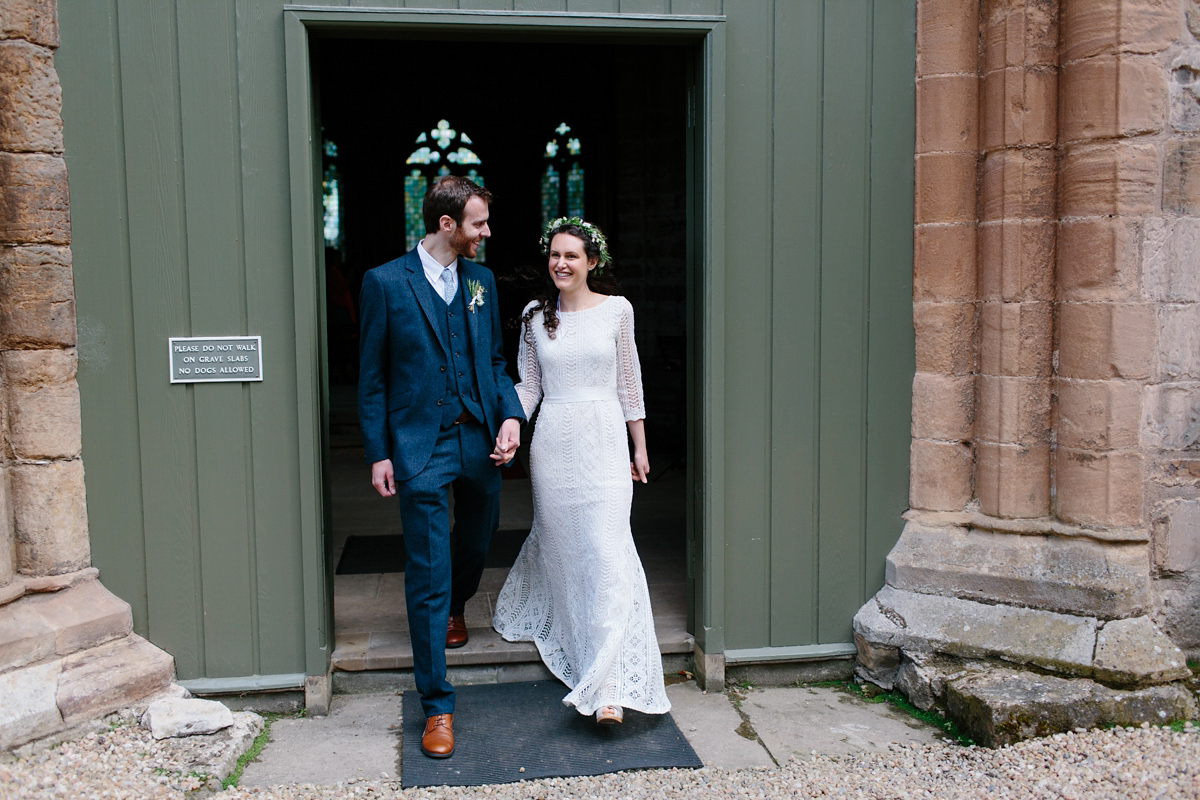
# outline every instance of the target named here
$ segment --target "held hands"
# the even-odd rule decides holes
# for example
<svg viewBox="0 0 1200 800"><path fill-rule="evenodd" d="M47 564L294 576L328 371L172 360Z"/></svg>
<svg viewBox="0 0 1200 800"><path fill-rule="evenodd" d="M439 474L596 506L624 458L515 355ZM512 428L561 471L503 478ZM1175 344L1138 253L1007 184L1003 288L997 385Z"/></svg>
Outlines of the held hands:
<svg viewBox="0 0 1200 800"><path fill-rule="evenodd" d="M497 466L507 465L513 458L520 444L520 422L514 418L509 418L503 422L496 440L496 446L494 452L490 456Z"/></svg>
<svg viewBox="0 0 1200 800"><path fill-rule="evenodd" d="M389 458L372 463L372 484L379 494L384 497L390 497L396 495L396 488L392 463Z"/></svg>
<svg viewBox="0 0 1200 800"><path fill-rule="evenodd" d="M632 481L637 482L648 483L648 476L650 469L648 461L648 457L645 451L635 451L631 467Z"/></svg>

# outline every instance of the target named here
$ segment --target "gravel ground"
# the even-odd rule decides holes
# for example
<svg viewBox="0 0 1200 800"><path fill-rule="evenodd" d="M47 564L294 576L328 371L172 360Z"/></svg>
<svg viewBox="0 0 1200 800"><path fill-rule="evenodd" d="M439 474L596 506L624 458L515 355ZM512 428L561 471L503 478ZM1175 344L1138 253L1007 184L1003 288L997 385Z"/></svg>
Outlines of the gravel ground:
<svg viewBox="0 0 1200 800"><path fill-rule="evenodd" d="M325 787L294 785L213 793L204 788L204 776L182 774L171 739L156 743L146 731L131 725L102 733L0 766L0 798L120 798L124 800L215 797L225 800L292 800L302 798L497 798L507 800L534 798L781 798L785 797L906 798L1200 798L1200 728L1189 726L1180 734L1164 728L1119 729L1062 734L994 750L945 744L903 746L882 754L835 758L818 754L771 769L723 770L710 767L698 770L653 770L593 777L543 780L487 787L400 790L398 782L383 778Z"/></svg>

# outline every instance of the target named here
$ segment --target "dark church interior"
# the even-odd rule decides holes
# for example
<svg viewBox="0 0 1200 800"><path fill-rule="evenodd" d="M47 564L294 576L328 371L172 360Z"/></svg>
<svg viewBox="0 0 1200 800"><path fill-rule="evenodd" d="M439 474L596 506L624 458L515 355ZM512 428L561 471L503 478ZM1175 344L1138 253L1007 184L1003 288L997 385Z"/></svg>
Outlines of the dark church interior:
<svg viewBox="0 0 1200 800"><path fill-rule="evenodd" d="M402 576L352 564L358 545L383 543L368 537L401 535L397 508L374 494L363 459L356 412L357 298L364 271L404 254L419 237L419 202L424 188L442 171L474 176L495 195L490 208L492 234L480 258L496 275L510 371L514 379L520 310L545 279L545 262L537 245L544 218L577 211L606 231L622 292L633 304L646 400L651 483L634 491L633 533L648 576L662 651L687 648L686 494L688 319L687 75L693 51L684 45L582 41L469 41L327 38L314 43L313 62L323 143L327 370L328 554L335 567L335 665L350 669L403 667ZM533 516L526 472L520 464L505 473L500 526L479 601L467 609L472 635L490 625L489 589L497 591Z"/></svg>

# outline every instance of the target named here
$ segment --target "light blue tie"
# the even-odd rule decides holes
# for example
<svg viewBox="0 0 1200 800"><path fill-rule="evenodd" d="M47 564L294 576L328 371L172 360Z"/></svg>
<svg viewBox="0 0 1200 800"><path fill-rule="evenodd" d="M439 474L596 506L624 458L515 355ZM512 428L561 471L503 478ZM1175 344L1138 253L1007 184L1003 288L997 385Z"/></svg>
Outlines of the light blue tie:
<svg viewBox="0 0 1200 800"><path fill-rule="evenodd" d="M444 267L443 271L441 275L441 280L443 284L442 295L447 305L451 304L454 294L454 276L449 267Z"/></svg>

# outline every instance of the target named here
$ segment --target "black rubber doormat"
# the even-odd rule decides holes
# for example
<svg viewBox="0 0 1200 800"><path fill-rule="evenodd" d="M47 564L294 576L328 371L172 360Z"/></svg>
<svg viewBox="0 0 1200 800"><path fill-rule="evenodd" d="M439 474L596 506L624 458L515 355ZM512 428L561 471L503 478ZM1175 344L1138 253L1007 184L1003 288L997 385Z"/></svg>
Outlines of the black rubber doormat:
<svg viewBox="0 0 1200 800"><path fill-rule="evenodd" d="M402 535L390 535L370 536L351 535L347 540L336 569L336 574L342 575L405 572L406 552ZM485 567L512 567L529 530L502 530L494 533Z"/></svg>
<svg viewBox="0 0 1200 800"><path fill-rule="evenodd" d="M454 720L456 751L449 759L431 759L419 750L425 719L417 691L406 691L403 698L402 786L475 786L551 777L583 776L646 768L700 768L702 763L669 714L648 715L626 710L622 725L601 726L561 702L569 690L557 680L455 687L457 696Z"/></svg>

